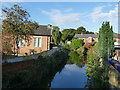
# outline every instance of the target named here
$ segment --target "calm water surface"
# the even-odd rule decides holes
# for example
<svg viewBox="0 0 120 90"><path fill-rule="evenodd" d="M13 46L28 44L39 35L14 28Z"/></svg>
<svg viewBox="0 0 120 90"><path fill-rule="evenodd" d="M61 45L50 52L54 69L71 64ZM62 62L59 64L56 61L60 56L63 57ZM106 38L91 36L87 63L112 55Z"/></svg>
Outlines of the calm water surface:
<svg viewBox="0 0 120 90"><path fill-rule="evenodd" d="M85 72L86 67L87 68L86 64L85 66L81 68L79 67L75 64L66 64L60 73L58 71L56 74L54 78L51 83L51 88L84 88L87 83L87 76Z"/></svg>

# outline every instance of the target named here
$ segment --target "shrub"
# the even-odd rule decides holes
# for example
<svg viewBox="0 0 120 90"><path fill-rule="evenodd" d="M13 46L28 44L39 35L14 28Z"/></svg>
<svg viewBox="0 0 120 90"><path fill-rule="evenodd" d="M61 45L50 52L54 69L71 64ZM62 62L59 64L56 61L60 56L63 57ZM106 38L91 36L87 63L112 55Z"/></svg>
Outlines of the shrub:
<svg viewBox="0 0 120 90"><path fill-rule="evenodd" d="M84 43L82 39L73 39L71 44L71 48L75 50L82 46L83 46Z"/></svg>

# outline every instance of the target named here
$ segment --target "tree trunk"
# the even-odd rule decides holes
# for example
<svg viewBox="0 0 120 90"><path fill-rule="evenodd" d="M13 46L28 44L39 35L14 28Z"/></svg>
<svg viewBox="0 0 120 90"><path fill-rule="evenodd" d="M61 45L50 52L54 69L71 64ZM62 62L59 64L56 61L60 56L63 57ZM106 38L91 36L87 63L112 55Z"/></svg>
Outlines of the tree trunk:
<svg viewBox="0 0 120 90"><path fill-rule="evenodd" d="M15 55L15 38L14 40L13 48L14 52L14 57Z"/></svg>
<svg viewBox="0 0 120 90"><path fill-rule="evenodd" d="M19 41L17 39L16 42L16 51L18 57L18 45Z"/></svg>

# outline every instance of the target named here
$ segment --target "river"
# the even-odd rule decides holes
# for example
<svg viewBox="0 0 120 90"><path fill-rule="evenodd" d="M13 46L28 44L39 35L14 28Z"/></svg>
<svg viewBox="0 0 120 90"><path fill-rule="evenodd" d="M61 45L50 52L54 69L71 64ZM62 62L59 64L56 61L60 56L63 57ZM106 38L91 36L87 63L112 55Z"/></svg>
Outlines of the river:
<svg viewBox="0 0 120 90"><path fill-rule="evenodd" d="M60 73L58 71L56 74L54 78L51 83L51 88L84 88L87 83L87 76L85 72L86 66L85 64L85 66L81 68L76 65L77 64L73 64L69 65L71 64L66 64Z"/></svg>

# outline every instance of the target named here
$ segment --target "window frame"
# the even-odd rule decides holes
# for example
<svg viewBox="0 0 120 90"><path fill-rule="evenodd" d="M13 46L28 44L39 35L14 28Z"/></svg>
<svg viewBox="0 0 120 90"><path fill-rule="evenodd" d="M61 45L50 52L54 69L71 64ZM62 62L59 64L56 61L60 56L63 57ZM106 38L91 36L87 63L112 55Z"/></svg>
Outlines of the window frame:
<svg viewBox="0 0 120 90"><path fill-rule="evenodd" d="M42 46L42 37L40 36L33 36L34 38L34 47L37 48L41 48ZM35 44L35 37L36 39L36 47Z"/></svg>

